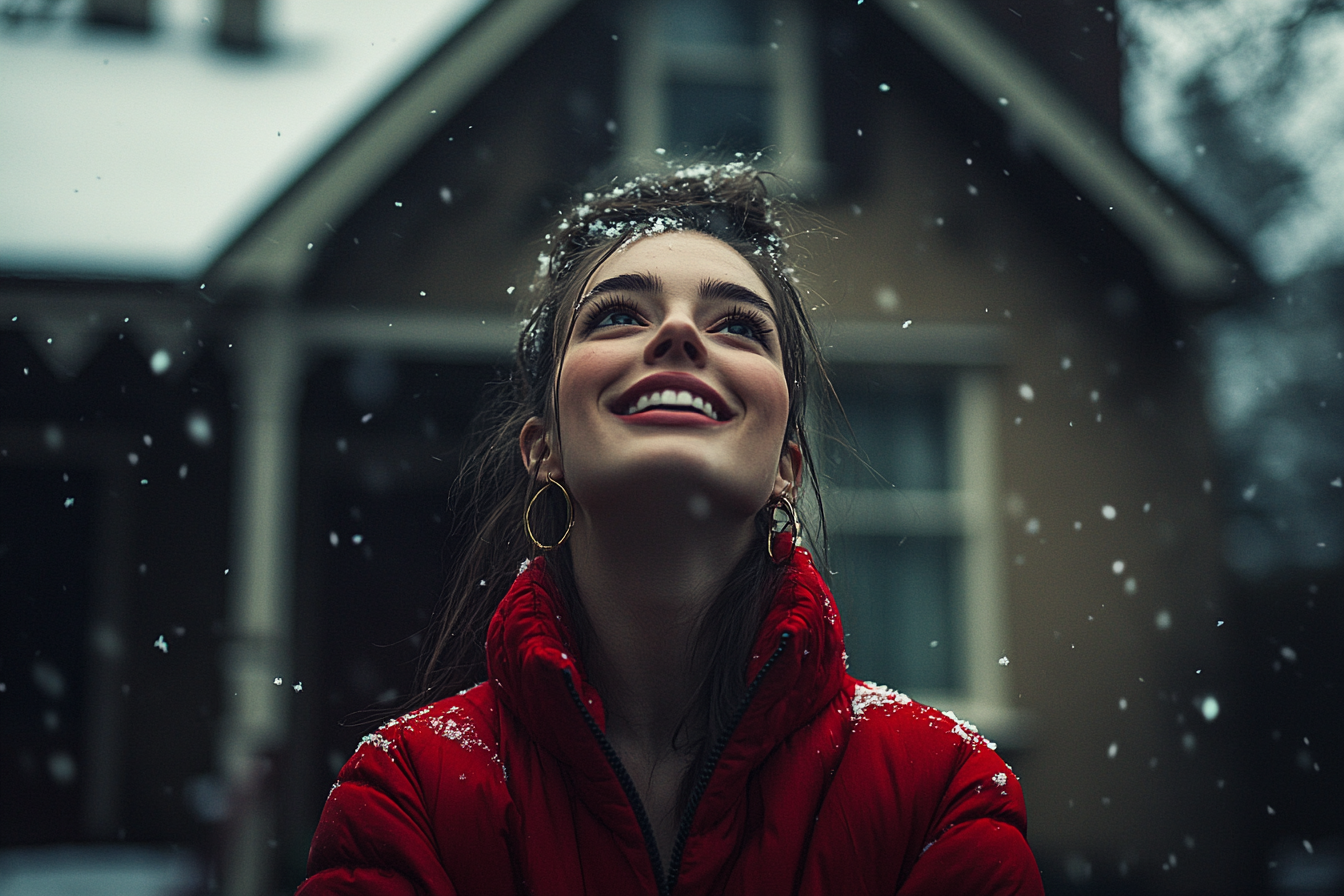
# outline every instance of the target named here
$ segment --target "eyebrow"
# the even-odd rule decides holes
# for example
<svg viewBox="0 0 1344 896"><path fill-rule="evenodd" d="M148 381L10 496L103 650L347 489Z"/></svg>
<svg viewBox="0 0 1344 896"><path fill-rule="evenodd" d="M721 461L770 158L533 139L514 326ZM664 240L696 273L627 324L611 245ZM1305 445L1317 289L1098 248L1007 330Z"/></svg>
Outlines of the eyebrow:
<svg viewBox="0 0 1344 896"><path fill-rule="evenodd" d="M775 309L765 300L749 288L729 281L706 279L699 283L699 293L703 298L739 302L753 306L777 320ZM659 277L638 273L627 273L608 278L595 286L583 297L582 302L586 302L594 297L612 292L660 293L665 285Z"/></svg>
<svg viewBox="0 0 1344 896"><path fill-rule="evenodd" d="M757 308L766 314L773 320L778 320L775 310L767 301L748 288L732 282L706 279L701 281L699 287L700 293L704 298L717 299L740 302Z"/></svg>
<svg viewBox="0 0 1344 896"><path fill-rule="evenodd" d="M582 302L600 295L613 292L660 293L664 287L660 278L638 273L628 273L619 275L606 279L595 286L584 296Z"/></svg>

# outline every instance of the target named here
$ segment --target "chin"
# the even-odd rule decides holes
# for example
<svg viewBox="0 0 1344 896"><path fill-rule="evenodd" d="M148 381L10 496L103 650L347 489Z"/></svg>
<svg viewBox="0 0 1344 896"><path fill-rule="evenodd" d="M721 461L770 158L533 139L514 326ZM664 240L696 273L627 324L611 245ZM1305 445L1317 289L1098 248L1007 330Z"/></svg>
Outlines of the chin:
<svg viewBox="0 0 1344 896"><path fill-rule="evenodd" d="M773 484L774 471L767 477L744 477L742 469L728 469L709 463L703 454L689 453L648 459L643 463L608 467L590 476L570 477L567 481L576 499L592 512L610 511L621 515L644 507L659 516L683 511L693 519L730 518L735 519L750 518L768 502Z"/></svg>

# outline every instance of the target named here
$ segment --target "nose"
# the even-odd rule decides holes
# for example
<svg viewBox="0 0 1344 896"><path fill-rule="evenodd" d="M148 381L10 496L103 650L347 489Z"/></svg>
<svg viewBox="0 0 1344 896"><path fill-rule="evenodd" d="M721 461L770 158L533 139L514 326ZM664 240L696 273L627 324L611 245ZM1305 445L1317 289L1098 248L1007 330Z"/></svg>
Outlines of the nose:
<svg viewBox="0 0 1344 896"><path fill-rule="evenodd" d="M692 320L678 314L668 316L657 329L646 347L644 355L646 363L664 363L683 359L696 366L704 365L706 357L706 348L698 328Z"/></svg>

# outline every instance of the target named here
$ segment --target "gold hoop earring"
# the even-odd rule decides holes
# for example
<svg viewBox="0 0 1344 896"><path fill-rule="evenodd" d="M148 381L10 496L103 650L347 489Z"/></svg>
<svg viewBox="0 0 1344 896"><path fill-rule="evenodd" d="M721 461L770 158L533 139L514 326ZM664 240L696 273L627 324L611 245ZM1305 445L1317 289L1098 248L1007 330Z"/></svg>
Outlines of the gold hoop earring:
<svg viewBox="0 0 1344 896"><path fill-rule="evenodd" d="M777 565L783 565L791 559L796 548L799 525L796 508L786 495L782 494L773 498L765 507L770 517L766 535L766 545L768 558ZM782 510L786 517L781 520L780 515Z"/></svg>
<svg viewBox="0 0 1344 896"><path fill-rule="evenodd" d="M526 534L535 547L543 553L551 551L559 547L567 538L574 524L574 517L573 506L568 492L559 481L552 479L548 476L546 484L536 492L529 502L524 514L524 522ZM564 531L556 542L550 545L543 544L536 536L533 531L530 520L533 507L538 499L552 485L556 486L560 491L565 503L567 517Z"/></svg>

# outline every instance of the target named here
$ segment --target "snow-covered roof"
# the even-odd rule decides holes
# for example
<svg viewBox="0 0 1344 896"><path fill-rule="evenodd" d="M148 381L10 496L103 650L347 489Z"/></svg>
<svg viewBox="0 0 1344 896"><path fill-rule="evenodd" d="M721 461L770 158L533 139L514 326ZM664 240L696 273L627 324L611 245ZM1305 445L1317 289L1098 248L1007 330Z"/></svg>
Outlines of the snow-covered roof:
<svg viewBox="0 0 1344 896"><path fill-rule="evenodd" d="M486 0L271 0L263 5L263 36L271 50L255 56L216 49L210 20L218 4L209 0L156 0L154 30L142 35L89 28L74 14L52 20L0 25L0 272L72 276L190 279L205 270L287 187L486 4Z"/></svg>

